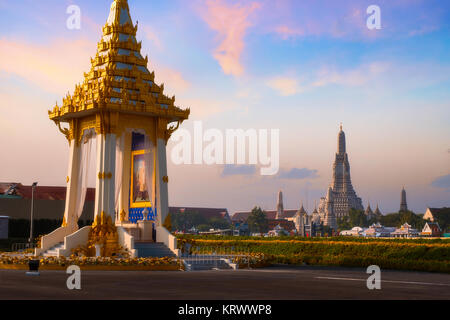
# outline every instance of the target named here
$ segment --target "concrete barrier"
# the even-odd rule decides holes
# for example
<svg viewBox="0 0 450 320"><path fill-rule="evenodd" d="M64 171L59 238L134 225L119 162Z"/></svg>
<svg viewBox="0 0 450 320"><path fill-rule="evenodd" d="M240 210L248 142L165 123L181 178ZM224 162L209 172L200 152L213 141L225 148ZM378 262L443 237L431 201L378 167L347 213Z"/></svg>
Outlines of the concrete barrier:
<svg viewBox="0 0 450 320"><path fill-rule="evenodd" d="M118 240L120 245L125 248L130 252L131 258L135 258L137 255L136 249L134 247L134 237L128 233L125 229L125 228L118 226L117 228L118 236Z"/></svg>
<svg viewBox="0 0 450 320"><path fill-rule="evenodd" d="M35 249L35 256L39 256L40 255L49 249L61 242L63 242L65 237L70 234L71 230L67 227L60 227L49 234L42 237L41 240L41 247Z"/></svg>
<svg viewBox="0 0 450 320"><path fill-rule="evenodd" d="M64 238L64 248L60 249L58 249L58 256L70 256L72 252L72 249L75 249L80 246L84 246L87 245L89 238L89 233L91 229L91 226L87 226L69 235Z"/></svg>
<svg viewBox="0 0 450 320"><path fill-rule="evenodd" d="M156 229L156 234L157 242L163 243L178 257L180 257L180 253L181 253L180 249L177 249L177 241L176 237L171 234L167 229L159 225Z"/></svg>

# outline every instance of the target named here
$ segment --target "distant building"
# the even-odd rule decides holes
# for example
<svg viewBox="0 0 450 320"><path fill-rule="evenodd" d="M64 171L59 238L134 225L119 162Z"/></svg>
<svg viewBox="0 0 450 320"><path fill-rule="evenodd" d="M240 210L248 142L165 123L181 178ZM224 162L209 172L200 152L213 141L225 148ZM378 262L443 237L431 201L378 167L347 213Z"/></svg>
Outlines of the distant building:
<svg viewBox="0 0 450 320"><path fill-rule="evenodd" d="M329 187L327 195L324 202L325 206L323 207L323 211L325 215L323 219L323 225L335 230L337 229L337 221L336 216L334 210L334 194L331 187Z"/></svg>
<svg viewBox="0 0 450 320"><path fill-rule="evenodd" d="M360 227L354 227L350 230L345 230L341 231L339 235L344 236L361 236L364 229Z"/></svg>
<svg viewBox="0 0 450 320"><path fill-rule="evenodd" d="M246 222L249 216L251 215L251 211L239 211L234 213L231 217L231 219L233 223L240 222ZM293 218L297 212L297 209L290 209L288 210L283 210L284 219L286 219ZM277 212L278 214L277 210L263 210L266 214L268 220L276 220Z"/></svg>
<svg viewBox="0 0 450 320"><path fill-rule="evenodd" d="M297 235L304 237L308 236L312 236L312 216L308 215L308 214L304 208L304 207L302 203L300 208L297 212L292 218L288 218L288 220L294 222L296 230Z"/></svg>
<svg viewBox="0 0 450 320"><path fill-rule="evenodd" d="M381 217L382 215L382 214L379 208L379 207L378 203L376 209L374 213L376 217Z"/></svg>
<svg viewBox="0 0 450 320"><path fill-rule="evenodd" d="M332 192L332 199L334 200L332 203L333 213L337 219L349 214L349 210L352 208L359 210L364 210L361 198L358 197L352 185L350 173L350 166L346 149L346 137L341 125L338 137L337 152L335 157L335 161L333 165L333 175L330 187ZM327 208L330 205L328 193L326 197L322 197L319 206L319 211L325 225L330 225L330 221L326 221L324 220L331 218L330 213L328 218L326 216L326 210L331 211Z"/></svg>
<svg viewBox="0 0 450 320"><path fill-rule="evenodd" d="M234 222L233 225L233 235L236 236L241 236L248 235L250 231L249 228L249 227L247 222Z"/></svg>
<svg viewBox="0 0 450 320"><path fill-rule="evenodd" d="M391 233L395 232L396 228L392 227L385 227L383 226L379 223L375 223L370 226L370 227L366 229L362 232L362 236L367 237L374 237L378 238L379 237L390 237Z"/></svg>
<svg viewBox="0 0 450 320"><path fill-rule="evenodd" d="M229 224L231 224L232 220L226 208L210 208L188 207L169 207L169 213L172 215L177 215L185 213L197 213L203 217L208 220L213 218L222 219Z"/></svg>
<svg viewBox="0 0 450 320"><path fill-rule="evenodd" d="M299 210L292 209L284 210L282 191L278 192L277 210L264 210L269 224L269 231L276 227L279 223L284 229L290 233L302 236L315 236L316 233L321 232L321 219L316 207L312 215L308 215L302 203ZM238 211L232 215L231 219L235 228L246 222L251 214L251 211Z"/></svg>
<svg viewBox="0 0 450 320"><path fill-rule="evenodd" d="M276 215L275 219L284 219L284 212L283 197L281 189L278 194L278 199L277 204Z"/></svg>
<svg viewBox="0 0 450 320"><path fill-rule="evenodd" d="M315 208L312 214L311 218L312 220L311 219L312 224L319 225L320 225L321 221L321 217L320 214L317 209L317 207L315 204Z"/></svg>
<svg viewBox="0 0 450 320"><path fill-rule="evenodd" d="M371 202L369 202L367 207L365 211L366 219L369 220L373 219L375 217L374 213L371 208L370 203Z"/></svg>
<svg viewBox="0 0 450 320"><path fill-rule="evenodd" d="M400 212L404 212L408 211L408 209L406 197L406 192L404 188L404 186L401 193L401 201L400 208Z"/></svg>
<svg viewBox="0 0 450 320"><path fill-rule="evenodd" d="M31 186L26 186L20 183L0 183L0 212L4 215L8 216L12 219L30 219L32 188ZM66 192L66 187L50 186L38 186L35 188L34 197L34 219L38 220L43 219L58 220L62 220L65 208ZM88 187L86 195L86 200L80 220L86 221L93 220L94 211L95 189Z"/></svg>
<svg viewBox="0 0 450 320"><path fill-rule="evenodd" d="M296 231L296 227L294 223L294 222L288 220L282 219L276 220L278 219L273 219L275 220L269 220L268 223L268 228L269 230L273 230L278 226L282 227L288 234L295 233Z"/></svg>
<svg viewBox="0 0 450 320"><path fill-rule="evenodd" d="M418 237L420 233L419 232L419 231L413 228L407 223L406 223L401 226L401 227L396 229L395 231L391 233L391 237L398 238L405 238Z"/></svg>
<svg viewBox="0 0 450 320"><path fill-rule="evenodd" d="M424 227L421 233L422 236L427 237L441 237L442 235L442 231L438 223L436 221L435 223L431 222L427 222Z"/></svg>
<svg viewBox="0 0 450 320"><path fill-rule="evenodd" d="M233 230L231 229L218 229L220 230L211 229L210 231L200 232L197 234L204 235L211 235L226 236L233 235Z"/></svg>
<svg viewBox="0 0 450 320"><path fill-rule="evenodd" d="M434 222L440 217L445 215L449 215L450 217L450 208L445 207L443 208L427 208L427 210L423 217L424 220L428 220L432 222Z"/></svg>
<svg viewBox="0 0 450 320"><path fill-rule="evenodd" d="M289 235L289 232L283 228L279 223L278 225L273 228L273 229L268 232L268 236L271 237L285 236Z"/></svg>
<svg viewBox="0 0 450 320"><path fill-rule="evenodd" d="M0 183L0 211L2 215L6 215L13 219L30 219L32 186L25 186L20 183ZM66 187L50 186L40 186L38 185L35 190L34 197L34 218L38 220L43 219L58 220L62 219L65 207L66 193ZM169 212L174 215L187 212L197 212L207 219L214 218L222 219L231 225L231 218L226 208L208 208L186 207L169 207ZM80 219L86 221L93 220L94 214L95 188L88 188L87 191L84 209Z"/></svg>
<svg viewBox="0 0 450 320"><path fill-rule="evenodd" d="M8 231L9 221L9 217L5 216L0 216L0 239L8 239Z"/></svg>
<svg viewBox="0 0 450 320"><path fill-rule="evenodd" d="M378 203L375 211L373 211L370 205L370 202L369 202L364 213L365 213L367 221L368 220L377 219L381 217L382 215L382 214L379 208Z"/></svg>

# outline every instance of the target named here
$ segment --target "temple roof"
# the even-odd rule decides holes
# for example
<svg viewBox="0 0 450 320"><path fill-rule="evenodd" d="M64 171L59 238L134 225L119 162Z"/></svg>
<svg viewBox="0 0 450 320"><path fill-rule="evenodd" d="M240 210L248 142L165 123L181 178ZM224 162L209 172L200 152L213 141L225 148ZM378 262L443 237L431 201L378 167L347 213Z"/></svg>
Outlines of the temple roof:
<svg viewBox="0 0 450 320"><path fill-rule="evenodd" d="M189 109L184 110L175 106L175 96L169 98L164 93L164 84L159 85L155 84L155 74L147 69L148 57L141 56L141 42L136 41L137 23L134 27L130 14L127 0L115 0L112 4L107 21L102 30L103 34L97 46L97 52L95 58L91 60L91 68L89 72L84 74L84 81L75 87L73 95L67 94L60 108L57 104L49 113L50 120L59 121L68 121L69 119L82 117L102 110L162 117L167 118L169 122L186 120L190 113Z"/></svg>
<svg viewBox="0 0 450 320"><path fill-rule="evenodd" d="M374 214L378 216L381 216L382 214L379 208L378 203L375 211Z"/></svg>
<svg viewBox="0 0 450 320"><path fill-rule="evenodd" d="M298 212L299 213L303 214L307 214L306 210L304 208L303 203L302 203L300 208Z"/></svg>
<svg viewBox="0 0 450 320"><path fill-rule="evenodd" d="M26 186L20 183L4 183L0 182L0 198L8 198L8 196L12 198L25 199L32 199L32 186ZM66 200L66 187L54 186L36 186L34 194L34 200ZM95 188L87 188L86 201L95 201Z"/></svg>
<svg viewBox="0 0 450 320"><path fill-rule="evenodd" d="M244 212L235 212L232 216L231 218L233 222L242 222L247 221L248 217L251 215L251 211L248 211ZM286 210L286 208L283 212L283 218L285 219L294 217L298 210L296 209L290 209ZM268 220L274 220L276 219L277 211L275 210L263 210L266 214Z"/></svg>
<svg viewBox="0 0 450 320"><path fill-rule="evenodd" d="M365 211L365 213L366 215L373 214L373 212L371 208L370 203L368 203L368 205Z"/></svg>

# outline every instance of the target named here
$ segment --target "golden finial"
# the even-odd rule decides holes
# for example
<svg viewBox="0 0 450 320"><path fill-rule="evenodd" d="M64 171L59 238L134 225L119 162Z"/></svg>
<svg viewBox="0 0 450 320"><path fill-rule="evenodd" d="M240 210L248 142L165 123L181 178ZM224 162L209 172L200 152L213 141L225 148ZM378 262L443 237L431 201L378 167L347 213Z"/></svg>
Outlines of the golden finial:
<svg viewBox="0 0 450 320"><path fill-rule="evenodd" d="M341 121L340 126L340 130L343 131L343 124Z"/></svg>

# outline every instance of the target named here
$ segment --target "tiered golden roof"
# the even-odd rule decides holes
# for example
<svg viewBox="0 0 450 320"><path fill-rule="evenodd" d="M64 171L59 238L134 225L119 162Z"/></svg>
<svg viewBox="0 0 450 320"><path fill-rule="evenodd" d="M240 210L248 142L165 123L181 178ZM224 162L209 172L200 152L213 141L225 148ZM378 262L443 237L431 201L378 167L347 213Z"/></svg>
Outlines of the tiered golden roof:
<svg viewBox="0 0 450 320"><path fill-rule="evenodd" d="M74 119L106 112L114 112L157 117L163 119L168 123L177 121L182 122L189 117L190 109L184 110L175 106L175 96L170 98L164 95L164 84L158 85L154 82L155 74L147 69L148 57L143 57L140 52L142 43L136 41L137 23L134 27L131 19L127 0L115 0L112 4L108 19L103 29L103 36L99 43L95 59L91 59L91 70L84 74L84 80L82 84L76 85L73 95L67 94L60 108L57 104L49 113L49 117L58 125L62 122L69 122Z"/></svg>

